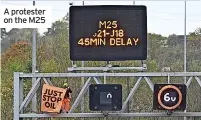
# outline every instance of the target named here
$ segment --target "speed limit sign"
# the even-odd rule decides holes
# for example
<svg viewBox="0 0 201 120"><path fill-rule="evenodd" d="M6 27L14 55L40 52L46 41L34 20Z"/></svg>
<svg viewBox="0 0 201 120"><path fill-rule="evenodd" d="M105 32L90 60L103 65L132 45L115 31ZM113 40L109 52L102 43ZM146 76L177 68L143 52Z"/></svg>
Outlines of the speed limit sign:
<svg viewBox="0 0 201 120"><path fill-rule="evenodd" d="M155 84L154 87L153 106L154 109L163 110L185 110L186 106L186 85L184 84Z"/></svg>

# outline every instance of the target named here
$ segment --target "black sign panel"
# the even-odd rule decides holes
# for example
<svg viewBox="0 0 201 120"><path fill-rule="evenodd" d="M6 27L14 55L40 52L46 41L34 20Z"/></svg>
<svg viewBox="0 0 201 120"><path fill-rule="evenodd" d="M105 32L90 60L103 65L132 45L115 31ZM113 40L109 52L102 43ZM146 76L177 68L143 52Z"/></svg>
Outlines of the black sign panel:
<svg viewBox="0 0 201 120"><path fill-rule="evenodd" d="M70 59L76 61L82 60L85 61L111 61L134 60L145 60L147 57L147 13L146 6L120 5L102 5L98 6L70 6L70 24L69 28L70 28L69 34L70 44Z"/></svg>
<svg viewBox="0 0 201 120"><path fill-rule="evenodd" d="M91 84L89 88L89 107L91 111L118 111L122 109L122 85L118 84Z"/></svg>
<svg viewBox="0 0 201 120"><path fill-rule="evenodd" d="M154 98L153 100L154 104L154 109L163 110L185 110L186 106L186 85L184 84L155 84L154 87Z"/></svg>

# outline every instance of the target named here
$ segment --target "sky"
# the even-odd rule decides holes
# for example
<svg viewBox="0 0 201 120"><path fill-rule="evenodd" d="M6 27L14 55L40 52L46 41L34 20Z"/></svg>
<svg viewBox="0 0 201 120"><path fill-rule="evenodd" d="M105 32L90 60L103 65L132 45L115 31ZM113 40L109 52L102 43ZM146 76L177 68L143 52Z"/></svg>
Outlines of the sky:
<svg viewBox="0 0 201 120"><path fill-rule="evenodd" d="M164 36L169 36L170 34L174 34L183 35L184 33L184 1L135 1L136 6L137 5L143 5L147 6L147 19L148 31L149 33L153 33L160 34ZM187 1L187 20L186 33L193 32L196 28L201 27L201 1ZM44 6L52 6L52 22L53 22L62 18L69 10L69 3L72 2L76 5L82 5L83 1L36 1L36 7L37 5ZM134 1L97 1L93 0L95 1L84 1L85 6L86 5L132 5ZM2 6L25 5L33 5L32 1L1 1L0 4ZM41 34L47 30L46 28L42 29L38 29ZM12 28L8 29L7 30L7 31L11 29Z"/></svg>

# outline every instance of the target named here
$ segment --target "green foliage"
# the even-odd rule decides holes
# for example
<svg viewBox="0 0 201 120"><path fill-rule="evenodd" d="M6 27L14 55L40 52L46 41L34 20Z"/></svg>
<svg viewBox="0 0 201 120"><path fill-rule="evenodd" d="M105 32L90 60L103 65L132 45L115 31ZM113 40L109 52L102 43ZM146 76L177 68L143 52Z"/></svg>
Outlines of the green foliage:
<svg viewBox="0 0 201 120"><path fill-rule="evenodd" d="M150 33L148 35L148 55L150 59L158 59L159 55L158 57L159 52L160 54L162 50L163 52L163 47L161 46L163 46L165 41L167 38L162 36L158 34L152 33L154 34Z"/></svg>
<svg viewBox="0 0 201 120"><path fill-rule="evenodd" d="M194 32L189 33L190 37L189 35L189 40L201 40L201 27L197 28Z"/></svg>
<svg viewBox="0 0 201 120"><path fill-rule="evenodd" d="M65 21L59 21L61 20L57 21L53 23L51 28L50 29L49 27L47 32L45 32L46 37L47 36L49 35L50 36L64 35L68 33L68 23Z"/></svg>
<svg viewBox="0 0 201 120"><path fill-rule="evenodd" d="M177 38L176 34L171 34L173 35L169 35L168 40L168 45L173 46L177 45L178 43L177 42Z"/></svg>
<svg viewBox="0 0 201 120"><path fill-rule="evenodd" d="M30 54L30 47L28 43L23 41L15 44L2 55L1 62L2 62L1 66L2 70L1 77L1 98L3 105L2 103L1 110L2 116L2 120L10 120L12 119L13 111L13 76L14 72L30 72L29 66Z"/></svg>
<svg viewBox="0 0 201 120"><path fill-rule="evenodd" d="M31 43L32 37L32 29L28 28L21 29L17 28L14 28L12 29L8 32L5 31L7 30L3 28L1 29L2 33L2 37L1 35L2 39L1 44L2 45L1 49L2 51L0 52L5 52L5 50L7 50L10 46L11 48L11 45L15 43L23 40L27 41ZM36 28L36 33L38 39L39 34L37 29Z"/></svg>
<svg viewBox="0 0 201 120"><path fill-rule="evenodd" d="M190 62L188 62L188 71L193 72L201 71L201 66L200 68L201 64L200 60L194 60Z"/></svg>
<svg viewBox="0 0 201 120"><path fill-rule="evenodd" d="M48 61L43 61L41 65L41 72L45 73L44 72L50 73L53 72L57 72L58 71L58 67L55 61L56 60L51 59Z"/></svg>
<svg viewBox="0 0 201 120"><path fill-rule="evenodd" d="M147 63L148 69L148 71L152 72L155 71L155 72L159 71L157 62L155 61L157 60L151 60Z"/></svg>

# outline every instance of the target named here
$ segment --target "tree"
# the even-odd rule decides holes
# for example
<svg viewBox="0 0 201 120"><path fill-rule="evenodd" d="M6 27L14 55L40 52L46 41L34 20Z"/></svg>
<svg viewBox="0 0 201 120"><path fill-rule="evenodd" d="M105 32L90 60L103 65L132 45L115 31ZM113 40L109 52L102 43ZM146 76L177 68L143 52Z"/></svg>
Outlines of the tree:
<svg viewBox="0 0 201 120"><path fill-rule="evenodd" d="M31 42L32 38L32 33L33 29L27 28L22 29L15 28L11 29L8 33L8 39L12 42L10 43L15 43L22 40L27 40ZM36 35L39 36L38 30L36 30Z"/></svg>
<svg viewBox="0 0 201 120"><path fill-rule="evenodd" d="M62 21L68 22L69 20L69 13L67 11L67 13L62 19Z"/></svg>
<svg viewBox="0 0 201 120"><path fill-rule="evenodd" d="M48 31L44 33L46 36L53 36L61 34L59 35L63 34L62 35L68 34L68 27L69 29L68 23L64 18L63 20L59 20L53 23L51 28L48 28Z"/></svg>
<svg viewBox="0 0 201 120"><path fill-rule="evenodd" d="M68 13L60 20L58 20L53 23L51 28L48 28L48 31L44 33L46 36L53 36L61 34L63 35L68 34L69 26L69 13Z"/></svg>
<svg viewBox="0 0 201 120"><path fill-rule="evenodd" d="M5 29L1 29L1 30L3 34L2 33L3 37L2 35L3 38L1 42L2 47L1 50L4 51L8 48L13 44L15 43L23 40L31 42L32 40L32 33L33 29L27 28L20 29L16 28L11 29L10 31L6 32ZM39 33L37 29L36 30L36 36L38 37L36 37L38 40Z"/></svg>
<svg viewBox="0 0 201 120"><path fill-rule="evenodd" d="M197 28L194 32L190 32L189 35L189 40L201 40L201 27Z"/></svg>
<svg viewBox="0 0 201 120"><path fill-rule="evenodd" d="M148 42L149 40L148 45L149 47L148 48L150 57L152 58L150 59L157 59L158 58L158 54L163 50L162 47L163 49L164 41L168 38L161 36L163 35L153 33L149 33L148 36Z"/></svg>
<svg viewBox="0 0 201 120"><path fill-rule="evenodd" d="M175 34L170 35L168 36L168 40L167 44L171 46L173 46L177 45L177 35Z"/></svg>

